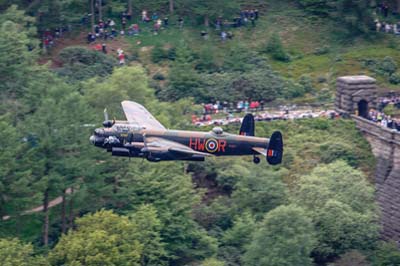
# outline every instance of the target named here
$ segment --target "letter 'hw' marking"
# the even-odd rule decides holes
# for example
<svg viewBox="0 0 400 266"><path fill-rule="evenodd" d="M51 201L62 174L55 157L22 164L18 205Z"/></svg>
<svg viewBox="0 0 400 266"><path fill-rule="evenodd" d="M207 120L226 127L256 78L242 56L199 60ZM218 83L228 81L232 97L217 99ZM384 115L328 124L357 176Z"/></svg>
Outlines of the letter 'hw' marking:
<svg viewBox="0 0 400 266"><path fill-rule="evenodd" d="M206 142L206 150L211 153L215 153L219 148L218 141L214 139L208 139Z"/></svg>

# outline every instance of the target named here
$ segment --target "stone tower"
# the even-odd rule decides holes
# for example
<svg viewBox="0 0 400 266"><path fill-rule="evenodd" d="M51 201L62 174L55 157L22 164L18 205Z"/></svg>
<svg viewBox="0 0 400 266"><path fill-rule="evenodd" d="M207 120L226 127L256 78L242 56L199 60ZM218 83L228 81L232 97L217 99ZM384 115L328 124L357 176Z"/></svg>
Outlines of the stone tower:
<svg viewBox="0 0 400 266"><path fill-rule="evenodd" d="M342 113L355 114L366 118L368 114L369 109L376 108L377 102L377 95L376 80L370 77L366 76L345 76L337 78L337 90L336 95L335 108L338 112Z"/></svg>

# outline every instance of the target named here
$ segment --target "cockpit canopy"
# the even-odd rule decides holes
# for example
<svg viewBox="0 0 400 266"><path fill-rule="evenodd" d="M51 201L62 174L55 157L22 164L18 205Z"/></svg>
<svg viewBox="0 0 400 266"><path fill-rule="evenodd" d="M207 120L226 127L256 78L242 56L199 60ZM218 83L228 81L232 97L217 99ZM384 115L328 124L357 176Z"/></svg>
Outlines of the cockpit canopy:
<svg viewBox="0 0 400 266"><path fill-rule="evenodd" d="M215 127L212 129L212 133L213 133L217 135L222 135L223 133L223 129L220 127Z"/></svg>

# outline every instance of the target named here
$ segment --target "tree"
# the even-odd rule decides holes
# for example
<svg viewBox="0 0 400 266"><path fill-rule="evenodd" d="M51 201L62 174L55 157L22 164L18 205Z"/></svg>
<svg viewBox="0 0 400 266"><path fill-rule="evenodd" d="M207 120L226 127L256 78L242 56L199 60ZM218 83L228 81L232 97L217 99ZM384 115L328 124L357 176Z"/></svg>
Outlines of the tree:
<svg viewBox="0 0 400 266"><path fill-rule="evenodd" d="M25 23L30 23L34 22L31 18L22 16L20 11L14 6L11 6L5 13L0 15L0 92L15 96L21 96L26 86L30 75L35 71L35 61L37 58L36 47L38 43L36 40L30 38L31 30L25 27Z"/></svg>
<svg viewBox="0 0 400 266"><path fill-rule="evenodd" d="M218 1L208 0L198 0L194 1L190 1L190 7L196 15L203 17L205 27L209 27L210 19L215 19L219 16L227 16L232 15L238 10L239 6L239 2L236 0L222 0Z"/></svg>
<svg viewBox="0 0 400 266"><path fill-rule="evenodd" d="M49 265L45 258L41 256L34 256L33 247L31 244L23 244L20 240L16 239L0 239L0 260L2 266L47 266Z"/></svg>
<svg viewBox="0 0 400 266"><path fill-rule="evenodd" d="M310 175L302 177L299 182L298 187L291 195L292 201L305 209L315 225L319 244L314 251L314 255L318 261L323 261L329 258L335 257L352 249L363 250L371 248L377 239L379 226L378 225L376 212L377 208L374 198L373 188L368 182L363 174L359 171L352 168L342 161L338 161L328 165L322 165L314 169Z"/></svg>
<svg viewBox="0 0 400 266"><path fill-rule="evenodd" d="M168 258L165 248L165 243L163 243L160 233L163 226L161 222L157 216L157 210L153 206L149 205L142 205L139 209L130 216L130 220L136 225L139 233L138 236L138 240L143 248L140 260L140 266L153 265L166 265Z"/></svg>
<svg viewBox="0 0 400 266"><path fill-rule="evenodd" d="M136 66L124 67L116 69L109 78L100 83L98 79L95 78L83 84L86 101L99 112L97 113L101 113L106 106L109 110L110 114L119 114L122 116L120 102L127 99L146 105L155 99L153 90L148 87L148 80L143 68Z"/></svg>
<svg viewBox="0 0 400 266"><path fill-rule="evenodd" d="M58 243L49 255L49 260L52 265L81 265L90 266L103 265L107 266L124 265L128 265L133 266L140 265L140 258L142 251L142 246L139 242L138 237L139 232L137 226L126 217L115 214L111 211L102 210L96 213L87 215L76 220L77 227L76 230L71 230L67 235L63 235Z"/></svg>
<svg viewBox="0 0 400 266"><path fill-rule="evenodd" d="M217 250L217 244L215 239L207 235L207 232L196 224L192 217L192 208L199 203L200 198L197 192L193 188L190 176L183 174L184 170L182 164L170 163L164 163L160 164L156 167L148 164L133 164L131 163L126 175L120 180L121 184L120 191L128 200L131 208L134 212L143 204L151 204L157 211L159 219L163 225L160 234L165 244L165 249L170 259L170 264L176 264L189 258L201 260L215 255Z"/></svg>
<svg viewBox="0 0 400 266"><path fill-rule="evenodd" d="M243 176L236 186L232 196L234 202L239 210L250 210L255 216L262 216L267 212L282 204L286 198L286 193L284 184L282 181L283 172L265 171L258 171L259 170L251 171L251 174Z"/></svg>
<svg viewBox="0 0 400 266"><path fill-rule="evenodd" d="M388 266L399 265L400 263L400 253L398 249L397 244L394 242L386 242L382 241L378 243L377 248L374 253L372 257L373 265L376 266Z"/></svg>
<svg viewBox="0 0 400 266"><path fill-rule="evenodd" d="M55 72L59 75L66 78L66 82L71 83L75 83L86 80L96 77L106 77L112 74L114 70L114 68L117 64L117 60L111 57L109 57L97 51L90 50L86 48L77 46L71 46L62 50L59 55L60 59L63 64L61 68L56 69Z"/></svg>
<svg viewBox="0 0 400 266"><path fill-rule="evenodd" d="M293 205L279 207L266 214L258 229L255 231L252 242L248 247L243 259L244 264L251 266L255 265L260 266L273 266L312 265L310 254L316 244L313 225L311 219L308 218L306 212L301 208Z"/></svg>
<svg viewBox="0 0 400 266"><path fill-rule="evenodd" d="M327 16L333 19L345 24L350 33L356 33L360 32L364 33L368 32L370 26L373 21L371 14L370 0L364 1L342 0L337 1L329 0L297 0L306 10L321 16Z"/></svg>
<svg viewBox="0 0 400 266"><path fill-rule="evenodd" d="M37 191L42 191L43 195L44 214L43 233L43 244L48 245L49 225L49 218L48 205L50 197L54 195L59 196L62 191L72 186L78 181L77 177L81 175L93 163L85 159L79 158L79 154L84 154L86 147L88 131L84 130L82 126L90 119L91 113L88 109L87 105L80 94L74 91L74 88L58 80L57 84L50 84L47 93L53 97L49 98L45 97L34 114L30 115L20 126L21 130L26 136L33 135L36 139L36 143L30 147L25 151L24 160L33 177L32 188Z"/></svg>
<svg viewBox="0 0 400 266"><path fill-rule="evenodd" d="M170 70L169 77L169 83L166 91L162 92L162 96L170 101L180 99L189 96L198 97L199 93L198 89L199 85L199 78L197 73L194 69L193 64L193 58L192 53L188 46L184 43L181 43L178 47L176 51L176 57L174 62Z"/></svg>
<svg viewBox="0 0 400 266"><path fill-rule="evenodd" d="M254 217L249 213L244 213L236 218L232 227L224 232L222 237L221 242L219 249L219 254L224 260L229 265L240 265L241 260L246 250L246 247L251 243L253 236L254 231L256 227L256 223Z"/></svg>

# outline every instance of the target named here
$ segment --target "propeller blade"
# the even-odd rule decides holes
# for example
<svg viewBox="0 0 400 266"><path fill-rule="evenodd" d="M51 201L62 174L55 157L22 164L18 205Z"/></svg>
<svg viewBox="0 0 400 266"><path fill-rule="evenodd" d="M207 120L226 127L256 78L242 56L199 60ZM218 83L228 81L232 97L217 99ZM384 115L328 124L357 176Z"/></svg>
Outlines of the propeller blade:
<svg viewBox="0 0 400 266"><path fill-rule="evenodd" d="M107 113L107 108L105 108L104 111L104 115L105 121L108 121L109 120L108 111Z"/></svg>

